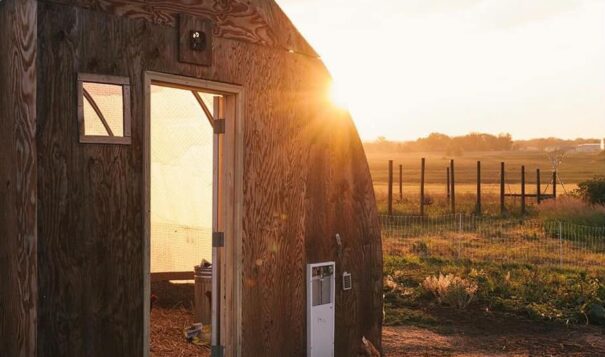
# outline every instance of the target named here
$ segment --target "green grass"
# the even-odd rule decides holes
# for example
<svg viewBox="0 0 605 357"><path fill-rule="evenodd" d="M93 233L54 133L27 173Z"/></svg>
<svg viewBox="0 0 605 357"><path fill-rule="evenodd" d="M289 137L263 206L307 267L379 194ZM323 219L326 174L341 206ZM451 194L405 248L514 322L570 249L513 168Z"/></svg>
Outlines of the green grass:
<svg viewBox="0 0 605 357"><path fill-rule="evenodd" d="M588 273L572 269L557 269L521 264L498 264L486 262L472 262L428 257L422 258L411 255L399 256L387 254L384 261L384 274L396 283L396 289L391 289L385 285L385 324L409 324L427 326L435 323L435 319L423 312L425 308L435 303L434 299L419 286L427 276L440 274L452 274L475 281L479 287L476 298L468 309L486 310L518 314L537 320L552 320L566 323L581 324L587 322L587 310L592 303L603 304L605 300L605 274L601 272Z"/></svg>

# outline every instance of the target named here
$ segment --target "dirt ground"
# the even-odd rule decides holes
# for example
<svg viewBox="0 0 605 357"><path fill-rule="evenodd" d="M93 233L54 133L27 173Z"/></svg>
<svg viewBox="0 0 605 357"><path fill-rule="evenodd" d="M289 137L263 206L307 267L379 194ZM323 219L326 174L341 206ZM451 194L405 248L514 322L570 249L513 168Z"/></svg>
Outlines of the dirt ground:
<svg viewBox="0 0 605 357"><path fill-rule="evenodd" d="M436 327L400 326L383 328L383 347L385 356L457 356L462 357L533 356L605 356L605 328L593 326L566 326L555 323L530 321L516 316L499 314L466 315L462 313L445 311L440 316L445 316Z"/></svg>
<svg viewBox="0 0 605 357"><path fill-rule="evenodd" d="M429 356L485 357L558 356L605 356L605 329L592 326L579 326L567 327L559 324L530 321L513 316L495 315L486 314L480 318L469 316L448 316L457 320L444 319L438 327L397 326L391 327L385 326L383 330L383 347L385 356ZM188 343L183 336L183 329L193 321L190 310L183 308L168 309L164 308L153 308L151 319L151 357L189 357L210 356L209 348Z"/></svg>
<svg viewBox="0 0 605 357"><path fill-rule="evenodd" d="M383 330L383 350L385 356L456 356L460 357L575 356L605 356L605 327L589 326L566 326L560 323L532 321L515 315L482 311L461 311L435 306L422 312L438 319L429 325L385 326ZM210 356L209 346L199 346L185 341L183 330L194 322L191 310L193 289L191 284L154 284L151 291L160 297L153 305L151 314L150 345L152 357L179 357Z"/></svg>

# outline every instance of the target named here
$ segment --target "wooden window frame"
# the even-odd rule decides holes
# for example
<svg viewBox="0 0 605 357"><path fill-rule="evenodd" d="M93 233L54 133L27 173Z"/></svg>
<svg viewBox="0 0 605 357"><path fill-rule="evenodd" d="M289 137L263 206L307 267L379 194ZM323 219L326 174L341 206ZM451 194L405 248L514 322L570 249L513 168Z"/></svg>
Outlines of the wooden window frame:
<svg viewBox="0 0 605 357"><path fill-rule="evenodd" d="M83 144L106 144L131 145L131 124L130 79L127 77L104 75L85 73L78 73L77 82L78 123L79 127L79 142ZM123 103L123 136L86 135L85 130L84 101L84 93L83 86L84 82L111 85L118 85L122 87Z"/></svg>

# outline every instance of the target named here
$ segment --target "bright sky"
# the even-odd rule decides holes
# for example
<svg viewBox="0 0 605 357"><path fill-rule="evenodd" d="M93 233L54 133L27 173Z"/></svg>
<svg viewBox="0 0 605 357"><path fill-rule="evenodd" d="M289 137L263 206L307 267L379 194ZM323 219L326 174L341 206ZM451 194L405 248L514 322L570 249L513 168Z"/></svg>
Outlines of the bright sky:
<svg viewBox="0 0 605 357"><path fill-rule="evenodd" d="M384 136L390 139L413 139L434 132L456 135L476 131L494 133L509 132L517 139L552 136L567 138L584 137L605 137L605 0L276 0L301 32L319 53L335 78L337 91L345 98L363 140Z"/></svg>

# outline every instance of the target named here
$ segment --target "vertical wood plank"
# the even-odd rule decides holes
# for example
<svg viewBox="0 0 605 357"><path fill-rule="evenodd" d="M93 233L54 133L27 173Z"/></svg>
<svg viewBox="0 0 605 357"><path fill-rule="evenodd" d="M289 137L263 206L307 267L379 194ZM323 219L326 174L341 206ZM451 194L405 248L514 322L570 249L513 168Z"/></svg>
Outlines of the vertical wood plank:
<svg viewBox="0 0 605 357"><path fill-rule="evenodd" d="M37 2L33 0L6 0L0 4L0 275L0 356L36 356L37 285L37 164L35 135L36 131L36 90Z"/></svg>
<svg viewBox="0 0 605 357"><path fill-rule="evenodd" d="M142 181L144 189L143 218L143 230L144 234L143 251L143 294L144 298L143 305L143 357L148 357L150 353L150 318L151 304L150 297L151 299L150 268L151 252L150 247L151 231L151 121L151 79L146 74L143 79L143 107L144 119L142 124L143 138L143 168L144 172Z"/></svg>
<svg viewBox="0 0 605 357"><path fill-rule="evenodd" d="M144 356L144 293L145 289L144 244L143 126L144 110L142 57L141 23L132 26L124 19L68 7L39 2L38 34L40 42L38 68L38 177L39 217L38 232L43 239L39 239L40 285L38 332L38 351L40 355L100 356L116 355ZM78 72L125 76L131 78L132 145L80 144L78 138L76 82Z"/></svg>

